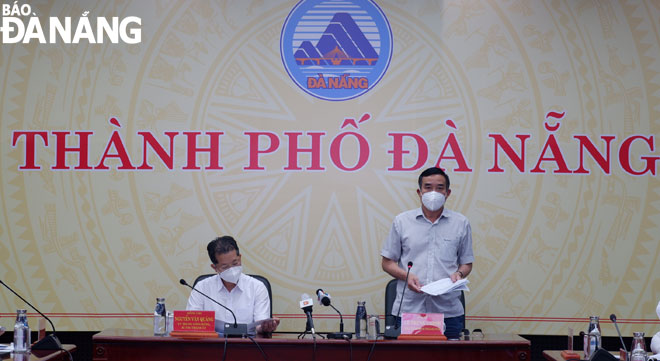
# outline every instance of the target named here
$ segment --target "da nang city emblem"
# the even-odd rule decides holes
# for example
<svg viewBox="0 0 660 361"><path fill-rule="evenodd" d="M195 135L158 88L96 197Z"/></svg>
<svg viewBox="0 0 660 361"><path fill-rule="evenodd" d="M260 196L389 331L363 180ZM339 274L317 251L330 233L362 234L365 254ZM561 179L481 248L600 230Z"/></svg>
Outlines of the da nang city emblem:
<svg viewBox="0 0 660 361"><path fill-rule="evenodd" d="M292 9L283 26L280 41L280 52L286 70L295 83L308 94L324 100L339 101L355 98L365 93L375 86L387 71L392 55L392 33L387 19L382 11L373 1L331 0L303 0Z"/></svg>

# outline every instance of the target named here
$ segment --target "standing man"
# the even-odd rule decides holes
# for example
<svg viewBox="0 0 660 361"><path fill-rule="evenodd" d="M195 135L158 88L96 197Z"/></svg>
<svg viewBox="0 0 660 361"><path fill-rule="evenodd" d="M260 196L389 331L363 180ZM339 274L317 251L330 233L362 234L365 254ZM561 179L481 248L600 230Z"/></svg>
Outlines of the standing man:
<svg viewBox="0 0 660 361"><path fill-rule="evenodd" d="M257 324L256 333L262 335L268 335L276 329L279 323L279 319L270 319L270 299L265 285L260 281L242 273L241 257L237 243L232 236L225 236L214 239L207 246L208 255L212 263L211 268L218 274L200 281L193 287L234 311L238 323L248 324L260 321L265 321ZM216 325L229 321L233 322L233 317L230 312L208 299L198 292L191 291L186 310L215 310Z"/></svg>
<svg viewBox="0 0 660 361"><path fill-rule="evenodd" d="M395 217L392 227L381 252L383 270L398 280L396 298L391 313L396 316L398 312L406 276L405 266L410 260L414 263L409 275L407 287L414 292L406 292L401 307L403 313L443 313L445 318L445 334L448 339L457 339L465 323L465 312L460 300L461 291L453 291L436 297L421 292L421 286L443 278L451 278L452 282L465 278L470 274L474 257L472 247L471 227L468 220L464 215L444 208L445 201L451 193L449 176L442 170L433 166L421 173L418 179L417 193L420 199L421 207L401 213Z"/></svg>

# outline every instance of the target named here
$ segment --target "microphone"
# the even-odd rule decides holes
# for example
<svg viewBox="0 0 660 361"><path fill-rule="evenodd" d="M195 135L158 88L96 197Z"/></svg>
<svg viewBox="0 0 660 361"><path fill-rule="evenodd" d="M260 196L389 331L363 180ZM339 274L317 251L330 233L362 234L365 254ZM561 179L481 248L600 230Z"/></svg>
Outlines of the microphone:
<svg viewBox="0 0 660 361"><path fill-rule="evenodd" d="M319 303L323 305L324 306L330 306L331 304L331 296L327 293L326 293L321 289L319 289L316 291Z"/></svg>
<svg viewBox="0 0 660 361"><path fill-rule="evenodd" d="M626 352L627 355L628 353L627 349L623 340L617 324L616 319L617 319L615 314L611 314L610 316L610 320L614 323L616 329L622 345L625 352Z"/></svg>
<svg viewBox="0 0 660 361"><path fill-rule="evenodd" d="M401 332L400 325L396 320L398 320L400 316L401 312L401 308L405 291L407 287L407 283L410 271L413 265L413 261L409 261L407 265L407 271L404 286L402 292L401 299L394 326L390 325L385 327L384 338L390 338L397 339Z"/></svg>
<svg viewBox="0 0 660 361"><path fill-rule="evenodd" d="M300 307L305 313L307 317L306 330L304 332L311 331L313 337L316 338L315 332L312 315L313 301L308 294L305 293L301 295Z"/></svg>
<svg viewBox="0 0 660 361"><path fill-rule="evenodd" d="M242 323L240 324L237 323L237 319L233 311L204 293L189 285L184 279L180 279L180 284L188 287L202 295L210 300L216 304L222 307L230 312L234 319L234 323L225 323L224 328L223 334L227 337L241 337L247 334L247 325Z"/></svg>
<svg viewBox="0 0 660 361"><path fill-rule="evenodd" d="M1 280L0 279L0 283L39 314L49 322L53 330L52 334L45 337L34 344L31 347L32 350L59 350L63 348L60 341L57 337L55 328L51 320L45 315L26 300L17 293L10 287Z"/></svg>
<svg viewBox="0 0 660 361"><path fill-rule="evenodd" d="M353 334L344 332L344 328L343 317L340 311L331 304L331 296L327 293L325 293L321 288L316 291L319 303L325 306L329 306L335 310L339 314L340 318L340 332L328 333L327 336L328 339L351 339Z"/></svg>

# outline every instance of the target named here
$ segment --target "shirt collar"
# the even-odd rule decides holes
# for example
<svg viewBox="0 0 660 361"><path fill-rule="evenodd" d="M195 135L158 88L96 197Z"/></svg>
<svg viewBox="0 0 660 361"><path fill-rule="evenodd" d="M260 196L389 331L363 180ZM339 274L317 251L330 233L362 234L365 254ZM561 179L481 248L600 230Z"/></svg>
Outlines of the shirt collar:
<svg viewBox="0 0 660 361"><path fill-rule="evenodd" d="M438 220L446 217L450 217L452 212L445 207L439 219ZM426 219L423 213L422 207L420 207L416 209L416 213L415 215L418 220L420 217L424 217Z"/></svg>

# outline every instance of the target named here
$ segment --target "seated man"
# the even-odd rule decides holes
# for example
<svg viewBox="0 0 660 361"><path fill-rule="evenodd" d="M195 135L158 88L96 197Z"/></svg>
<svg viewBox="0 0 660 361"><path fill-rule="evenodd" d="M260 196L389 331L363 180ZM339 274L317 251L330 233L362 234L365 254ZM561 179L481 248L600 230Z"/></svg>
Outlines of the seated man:
<svg viewBox="0 0 660 361"><path fill-rule="evenodd" d="M256 328L256 333L263 336L269 334L275 330L279 323L279 318L270 319L270 302L268 292L264 284L258 280L242 273L241 257L237 243L231 236L225 236L214 239L207 246L207 251L212 263L211 266L217 275L202 280L195 285L196 289L224 305L235 313L237 322L247 324L259 322ZM227 322L233 322L233 317L229 311L195 291L191 291L186 310L211 310L215 311L216 324L223 324Z"/></svg>

